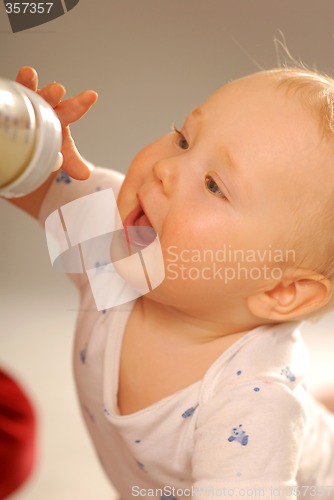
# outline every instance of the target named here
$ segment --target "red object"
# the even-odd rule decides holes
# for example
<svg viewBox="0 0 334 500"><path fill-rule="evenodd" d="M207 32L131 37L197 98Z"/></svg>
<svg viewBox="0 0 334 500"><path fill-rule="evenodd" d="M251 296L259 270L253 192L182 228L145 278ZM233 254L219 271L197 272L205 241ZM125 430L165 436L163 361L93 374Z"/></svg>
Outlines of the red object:
<svg viewBox="0 0 334 500"><path fill-rule="evenodd" d="M35 459L35 438L36 422L35 413L31 403L21 387L10 377L0 369L0 500L4 499L20 486L28 477L32 469Z"/></svg>

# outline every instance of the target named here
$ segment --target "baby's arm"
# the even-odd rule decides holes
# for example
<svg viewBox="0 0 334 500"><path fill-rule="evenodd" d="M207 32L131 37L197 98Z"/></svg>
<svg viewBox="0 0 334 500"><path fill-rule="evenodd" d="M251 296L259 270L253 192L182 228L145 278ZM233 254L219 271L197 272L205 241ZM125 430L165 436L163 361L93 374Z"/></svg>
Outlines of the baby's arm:
<svg viewBox="0 0 334 500"><path fill-rule="evenodd" d="M63 160L62 169L72 177L78 180L86 180L90 175L90 169L79 153L71 136L69 125L80 119L90 108L97 101L97 94L89 90L81 93L71 98L62 101L66 91L64 87L58 83L50 83L38 91L38 77L37 72L32 68L27 66L20 69L16 79L17 82L38 93L42 97L52 106L58 117L62 126L62 147L61 152L63 156ZM10 202L28 213L37 219L42 202L49 187L57 173L52 173L48 179L36 190L32 193L23 197L9 200Z"/></svg>

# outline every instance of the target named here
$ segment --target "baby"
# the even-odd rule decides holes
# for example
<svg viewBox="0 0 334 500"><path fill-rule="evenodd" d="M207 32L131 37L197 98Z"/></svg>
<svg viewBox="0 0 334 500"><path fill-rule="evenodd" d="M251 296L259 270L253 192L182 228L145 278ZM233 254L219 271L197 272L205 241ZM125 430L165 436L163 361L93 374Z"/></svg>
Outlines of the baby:
<svg viewBox="0 0 334 500"><path fill-rule="evenodd" d="M162 500L192 498L201 500L222 497L334 498L334 418L314 400L305 387L306 354L297 323L330 305L333 291L334 179L332 166L334 155L334 83L330 78L301 69L277 69L261 72L225 85L189 114L180 130L175 129L142 150L134 159L125 177L113 171L96 168L91 172L74 147L68 125L82 116L96 100L96 95L89 91L62 102L65 91L60 84L50 84L38 92L53 106L63 126L63 173L53 174L44 185L32 194L12 202L43 222L53 210L79 197L111 187L118 197L117 204L124 226L152 226L158 235L164 259L166 275L161 285L131 303L97 312L85 275L70 275L82 293L74 352L75 377L83 415L102 465L124 500L136 497ZM25 66L16 79L37 92L37 74Z"/></svg>

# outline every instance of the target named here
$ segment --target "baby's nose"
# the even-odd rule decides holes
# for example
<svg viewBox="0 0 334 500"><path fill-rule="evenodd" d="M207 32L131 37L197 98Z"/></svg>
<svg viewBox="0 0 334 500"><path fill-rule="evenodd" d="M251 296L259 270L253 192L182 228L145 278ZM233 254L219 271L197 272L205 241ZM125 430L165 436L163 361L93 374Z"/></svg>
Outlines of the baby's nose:
<svg viewBox="0 0 334 500"><path fill-rule="evenodd" d="M162 185L164 191L166 195L170 195L176 184L179 174L180 167L179 162L177 158L165 158L167 159L162 159L156 162L153 168L153 174L156 180L160 181Z"/></svg>

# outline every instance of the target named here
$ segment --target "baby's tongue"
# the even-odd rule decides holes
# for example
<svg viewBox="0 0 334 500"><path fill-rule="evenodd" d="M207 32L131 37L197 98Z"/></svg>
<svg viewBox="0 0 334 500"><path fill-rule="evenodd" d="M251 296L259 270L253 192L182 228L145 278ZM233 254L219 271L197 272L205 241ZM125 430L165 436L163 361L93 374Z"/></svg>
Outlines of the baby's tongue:
<svg viewBox="0 0 334 500"><path fill-rule="evenodd" d="M132 223L133 225L127 227L128 238L130 243L138 246L145 247L153 241L156 237L156 233L151 224L146 214L142 212Z"/></svg>
<svg viewBox="0 0 334 500"><path fill-rule="evenodd" d="M142 213L142 215L136 219L135 224L137 226L147 226L152 228L151 224L149 220L146 215L147 214Z"/></svg>
<svg viewBox="0 0 334 500"><path fill-rule="evenodd" d="M156 238L156 234L147 216L143 213L135 222L134 234L132 236L132 242L138 245L142 246L146 246L152 242Z"/></svg>

